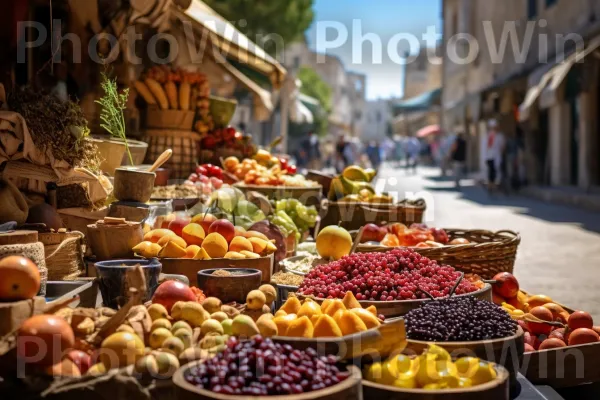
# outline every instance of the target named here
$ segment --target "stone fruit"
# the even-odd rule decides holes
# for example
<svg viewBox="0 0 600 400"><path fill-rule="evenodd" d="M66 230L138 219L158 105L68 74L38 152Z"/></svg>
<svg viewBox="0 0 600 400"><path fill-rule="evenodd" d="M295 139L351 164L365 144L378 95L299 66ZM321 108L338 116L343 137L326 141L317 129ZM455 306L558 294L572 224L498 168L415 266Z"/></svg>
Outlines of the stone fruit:
<svg viewBox="0 0 600 400"><path fill-rule="evenodd" d="M495 275L493 280L496 281L493 285L493 291L497 294L507 299L511 299L516 297L520 290L518 280L510 273L506 272L502 272Z"/></svg>
<svg viewBox="0 0 600 400"><path fill-rule="evenodd" d="M177 236L181 237L183 232L183 230L187 225L191 223L191 218L185 217L178 217L174 220L168 223L168 229L174 232Z"/></svg>
<svg viewBox="0 0 600 400"><path fill-rule="evenodd" d="M261 232L250 230L250 231L245 232L243 236L252 241L253 240L250 239L255 238L261 239L267 242L271 241L270 240L266 235Z"/></svg>
<svg viewBox="0 0 600 400"><path fill-rule="evenodd" d="M373 315L373 314L366 310L361 308L354 308L350 310L350 311L358 316L365 324L368 330L369 329L375 328L381 325L380 324L380 323L376 316Z"/></svg>
<svg viewBox="0 0 600 400"><path fill-rule="evenodd" d="M203 229L204 232L207 233L212 223L218 220L214 215L210 214L198 214L192 218L191 223L193 223L200 224Z"/></svg>
<svg viewBox="0 0 600 400"><path fill-rule="evenodd" d="M274 318L273 321L277 326L278 330L278 335L281 336L285 336L287 335L287 331L292 321L296 320L297 318L296 314L287 314L289 315Z"/></svg>
<svg viewBox="0 0 600 400"><path fill-rule="evenodd" d="M20 256L10 256L0 259L0 301L16 301L32 299L40 291L41 280L39 271L36 265L30 259Z"/></svg>
<svg viewBox="0 0 600 400"><path fill-rule="evenodd" d="M213 297L207 297L202 303L203 308L207 311L212 314L217 312L222 311L222 303L220 299Z"/></svg>
<svg viewBox="0 0 600 400"><path fill-rule="evenodd" d="M172 231L168 229L156 229L150 231L144 235L144 241L149 241L153 243L158 243L159 240L165 236L170 236L174 235L173 231Z"/></svg>
<svg viewBox="0 0 600 400"><path fill-rule="evenodd" d="M571 332L568 339L568 343L570 346L599 342L599 336L594 330L586 328L580 328Z"/></svg>
<svg viewBox="0 0 600 400"><path fill-rule="evenodd" d="M334 314L334 319L340 328L344 336L349 335L367 330L365 323L355 314L349 311L341 311L335 315ZM336 316L338 317L336 320Z"/></svg>
<svg viewBox="0 0 600 400"><path fill-rule="evenodd" d="M159 221L160 223L160 228L163 229L168 230L168 226L170 222L174 221L177 217L177 215L173 213L172 213L165 216L161 216L157 217L155 224L156 227Z"/></svg>
<svg viewBox="0 0 600 400"><path fill-rule="evenodd" d="M348 231L341 227L337 226L328 226L321 230L318 235L316 241L317 252L323 259L329 259L338 260L349 254L353 243L352 238Z"/></svg>
<svg viewBox="0 0 600 400"><path fill-rule="evenodd" d="M184 239L174 234L172 235L165 236L158 241L157 244L164 248L169 242L173 242L183 249L185 249L188 245Z"/></svg>
<svg viewBox="0 0 600 400"><path fill-rule="evenodd" d="M361 243L372 242L370 241L377 242L381 242L385 236L387 232L387 230L371 223L364 226L363 233L361 240Z"/></svg>
<svg viewBox="0 0 600 400"><path fill-rule="evenodd" d="M232 324L232 335L241 337L245 337L249 338L259 334L260 332L256 324L252 318L246 315L239 315L233 319Z"/></svg>
<svg viewBox="0 0 600 400"><path fill-rule="evenodd" d="M378 315L376 307L373 305L370 306L365 309L375 316L377 316Z"/></svg>
<svg viewBox="0 0 600 400"><path fill-rule="evenodd" d="M246 305L247 309L252 310L261 310L266 302L266 297L262 291L258 290L253 290L248 293L246 300Z"/></svg>
<svg viewBox="0 0 600 400"><path fill-rule="evenodd" d="M227 314L221 311L219 311L212 314L211 315L211 319L217 320L217 321L221 322L229 318Z"/></svg>
<svg viewBox="0 0 600 400"><path fill-rule="evenodd" d="M297 313L298 318L305 316L306 316L310 319L315 315L321 315L322 311L320 305L313 301L308 300L304 302L304 303L300 308Z"/></svg>
<svg viewBox="0 0 600 400"><path fill-rule="evenodd" d="M149 339L149 344L152 349L158 349L162 347L164 342L169 338L172 337L171 331L165 328L159 328L151 332Z"/></svg>
<svg viewBox="0 0 600 400"><path fill-rule="evenodd" d="M134 253L146 258L150 258L157 257L162 247L156 243L148 241L144 241L139 244L132 249Z"/></svg>
<svg viewBox="0 0 600 400"><path fill-rule="evenodd" d="M360 304L356 299L354 295L351 291L347 291L342 301L346 309L361 308L362 308Z"/></svg>
<svg viewBox="0 0 600 400"><path fill-rule="evenodd" d="M151 327L151 331L153 331L159 328L164 328L170 330L172 329L172 325L170 321L169 320L162 318L164 319L160 319L154 320Z"/></svg>
<svg viewBox="0 0 600 400"><path fill-rule="evenodd" d="M573 331L580 328L586 328L591 329L594 325L592 316L588 313L583 311L574 311L568 319L568 327Z"/></svg>
<svg viewBox="0 0 600 400"><path fill-rule="evenodd" d="M285 336L291 337L312 338L314 333L314 328L310 320L307 316L303 316L295 319L291 321L285 333Z"/></svg>
<svg viewBox="0 0 600 400"><path fill-rule="evenodd" d="M227 254L228 250L228 244L226 240L223 236L218 233L211 233L207 235L202 244L202 247L211 258L223 258Z"/></svg>
<svg viewBox="0 0 600 400"><path fill-rule="evenodd" d="M241 236L237 236L235 237L234 237L229 245L229 251L231 251L241 253L242 251L246 251L253 252L253 246L251 242L247 239Z"/></svg>
<svg viewBox="0 0 600 400"><path fill-rule="evenodd" d="M200 327L206 319L210 319L210 314L201 305L196 302L187 302L182 305L181 311L181 318L187 322L193 327Z"/></svg>
<svg viewBox="0 0 600 400"><path fill-rule="evenodd" d="M566 347L566 343L562 340L557 338L548 338L541 343L539 347L539 350L545 350L559 348Z"/></svg>
<svg viewBox="0 0 600 400"><path fill-rule="evenodd" d="M231 251L228 251L223 258L228 259L246 259L247 257L243 254Z"/></svg>
<svg viewBox="0 0 600 400"><path fill-rule="evenodd" d="M168 338L167 338L163 343L161 347L162 350L170 352L176 356L179 356L180 353L183 352L186 347L184 343L180 338L173 336ZM191 339L191 334L190 337Z"/></svg>
<svg viewBox="0 0 600 400"><path fill-rule="evenodd" d="M200 252L201 248L197 245L189 245L186 249L186 254L185 258L192 259Z"/></svg>
<svg viewBox="0 0 600 400"><path fill-rule="evenodd" d="M210 260L212 259L204 248L200 248L200 249L193 258L195 260Z"/></svg>
<svg viewBox="0 0 600 400"><path fill-rule="evenodd" d="M223 330L224 334L228 335L232 335L232 326L233 320L231 319L225 319L227 320L221 321L221 325L223 328Z"/></svg>
<svg viewBox="0 0 600 400"><path fill-rule="evenodd" d="M51 315L37 315L26 320L21 326L17 335L17 354L27 363L47 366L56 364L61 360L62 354L69 349L73 348L75 341L74 333L70 325L63 319L59 317Z"/></svg>
<svg viewBox="0 0 600 400"><path fill-rule="evenodd" d="M157 320L158 319L167 319L169 318L169 314L166 308L161 304L156 303L151 305L148 309L148 313L153 321Z"/></svg>
<svg viewBox="0 0 600 400"><path fill-rule="evenodd" d="M187 253L185 247L181 247L173 241L169 241L160 251L158 257L163 258L182 258L186 257Z"/></svg>
<svg viewBox="0 0 600 400"><path fill-rule="evenodd" d="M261 336L266 337L270 337L278 335L278 331L276 323L274 322L272 318L263 318L270 314L265 314L259 318L256 324L259 330Z"/></svg>
<svg viewBox="0 0 600 400"><path fill-rule="evenodd" d="M527 300L527 302L532 309L539 306L542 306L548 303L553 303L553 301L550 297L543 295L533 295L535 296L530 296Z"/></svg>
<svg viewBox="0 0 600 400"><path fill-rule="evenodd" d="M158 374L163 378L168 378L172 377L175 372L180 366L179 360L174 354L167 352L160 352L155 356L158 368Z"/></svg>
<svg viewBox="0 0 600 400"><path fill-rule="evenodd" d="M553 326L548 324L534 322L528 321L528 326L529 330L532 334L539 335L549 335L553 328ZM543 307L539 306L531 309L530 313L535 317L541 320L546 321L553 322L553 316L551 311Z"/></svg>
<svg viewBox="0 0 600 400"><path fill-rule="evenodd" d="M174 304L179 301L187 302L188 301L195 301L196 297L193 292L189 287L189 286L177 281L171 280L163 283L157 288L152 299L152 303L162 305L170 313Z"/></svg>
<svg viewBox="0 0 600 400"><path fill-rule="evenodd" d="M592 329L593 330L600 335L600 326L596 326L592 327Z"/></svg>
<svg viewBox="0 0 600 400"><path fill-rule="evenodd" d="M125 332L119 332L111 335L102 342L99 358L101 363L108 369L119 368L134 364L144 355L145 347L143 342L137 335Z"/></svg>
<svg viewBox="0 0 600 400"><path fill-rule="evenodd" d="M92 363L90 355L80 350L72 350L68 352L66 357L74 363L82 374L86 374L90 367Z"/></svg>
<svg viewBox="0 0 600 400"><path fill-rule="evenodd" d="M253 237L246 239L251 243L252 247L252 251L257 254L262 254L266 251L269 241L261 238Z"/></svg>
<svg viewBox="0 0 600 400"><path fill-rule="evenodd" d="M343 336L341 330L338 326L334 319L328 315L323 314L318 317L314 326L314 330L313 335L315 338L326 337L339 337Z"/></svg>
<svg viewBox="0 0 600 400"><path fill-rule="evenodd" d="M68 358L66 358L56 364L45 368L45 373L50 376L61 377L70 377L77 378L81 377L81 372L77 366L73 361Z"/></svg>
<svg viewBox="0 0 600 400"><path fill-rule="evenodd" d="M267 305L271 305L277 298L277 294L276 290L273 286L268 284L264 284L259 287L259 289L265 296Z"/></svg>
<svg viewBox="0 0 600 400"><path fill-rule="evenodd" d="M201 225L196 223L190 223L183 228L182 232L182 236L183 240L185 240L188 245L196 245L200 246L205 238L205 232Z"/></svg>
<svg viewBox="0 0 600 400"><path fill-rule="evenodd" d="M341 310L345 312L346 308L342 300L338 299L336 299L329 305L325 311L326 314L333 317L337 312Z"/></svg>
<svg viewBox="0 0 600 400"><path fill-rule="evenodd" d="M565 310L559 305L555 303L548 303L541 306L548 309L553 313L553 318L556 320L560 319L561 313L565 312Z"/></svg>
<svg viewBox="0 0 600 400"><path fill-rule="evenodd" d="M201 326L201 334L200 332L201 337L203 337L210 333L215 333L220 335L224 334L224 331L222 326L220 322L216 320L212 319L207 319L209 320L204 321Z"/></svg>
<svg viewBox="0 0 600 400"><path fill-rule="evenodd" d="M141 358L136 362L135 367L136 372L145 376L158 376L158 367L155 355L146 355Z"/></svg>
<svg viewBox="0 0 600 400"><path fill-rule="evenodd" d="M226 241L228 244L234 239L235 235L235 226L229 221L225 219L221 219L212 223L209 228L208 231L209 234L216 233L220 234Z"/></svg>
<svg viewBox="0 0 600 400"><path fill-rule="evenodd" d="M300 310L301 304L298 298L294 296L292 296L287 299L280 309L288 314L295 314Z"/></svg>

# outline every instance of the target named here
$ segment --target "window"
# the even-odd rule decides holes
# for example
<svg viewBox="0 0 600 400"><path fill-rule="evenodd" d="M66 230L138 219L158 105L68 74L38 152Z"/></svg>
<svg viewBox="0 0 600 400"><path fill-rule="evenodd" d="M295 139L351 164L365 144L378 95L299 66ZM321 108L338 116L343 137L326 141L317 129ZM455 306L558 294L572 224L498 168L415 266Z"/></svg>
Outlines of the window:
<svg viewBox="0 0 600 400"><path fill-rule="evenodd" d="M546 0L546 8L548 8L556 4L557 2L557 0Z"/></svg>
<svg viewBox="0 0 600 400"><path fill-rule="evenodd" d="M528 19L534 19L537 17L538 13L537 0L527 0L527 11Z"/></svg>

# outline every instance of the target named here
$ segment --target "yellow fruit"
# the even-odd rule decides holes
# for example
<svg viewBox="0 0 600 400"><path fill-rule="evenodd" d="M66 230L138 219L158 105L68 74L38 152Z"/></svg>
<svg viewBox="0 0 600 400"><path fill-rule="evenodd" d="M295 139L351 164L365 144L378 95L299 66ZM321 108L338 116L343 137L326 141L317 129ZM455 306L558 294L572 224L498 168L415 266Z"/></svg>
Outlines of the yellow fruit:
<svg viewBox="0 0 600 400"><path fill-rule="evenodd" d="M297 315L299 318L305 316L307 316L309 319L313 317L311 316L317 315L321 315L322 313L320 306L316 302L312 301L305 301L298 312Z"/></svg>
<svg viewBox="0 0 600 400"><path fill-rule="evenodd" d="M207 311L212 314L218 312L223 311L222 309L223 305L221 300L215 297L209 297L205 299L204 299L202 303L202 307Z"/></svg>
<svg viewBox="0 0 600 400"><path fill-rule="evenodd" d="M441 384L435 383L431 383L423 386L422 389L427 390L439 390L443 389L443 386Z"/></svg>
<svg viewBox="0 0 600 400"><path fill-rule="evenodd" d="M192 332L193 330L189 324L187 322L183 321L176 321L172 326L171 331L174 333L180 330L180 329L184 329L189 331Z"/></svg>
<svg viewBox="0 0 600 400"><path fill-rule="evenodd" d="M333 301L333 299L325 299L321 304L321 309L323 313L326 313L327 308L330 306Z"/></svg>
<svg viewBox="0 0 600 400"><path fill-rule="evenodd" d="M326 314L333 317L337 312L341 310L346 311L346 308L342 300L336 299L329 305L325 311Z"/></svg>
<svg viewBox="0 0 600 400"><path fill-rule="evenodd" d="M274 316L277 317L282 317L288 315L284 310L278 310L275 314Z"/></svg>
<svg viewBox="0 0 600 400"><path fill-rule="evenodd" d="M495 379L497 374L492 364L482 361L481 360L478 364L473 376L469 377L474 385L475 386L487 383Z"/></svg>
<svg viewBox="0 0 600 400"><path fill-rule="evenodd" d="M156 360L158 368L158 374L163 378L167 378L171 377L180 366L179 361L175 355L169 352L161 352L156 355Z"/></svg>
<svg viewBox="0 0 600 400"><path fill-rule="evenodd" d="M312 338L314 333L314 329L312 324L310 320L307 316L303 316L291 321L287 330L285 336L292 337Z"/></svg>
<svg viewBox="0 0 600 400"><path fill-rule="evenodd" d="M415 376L410 376L400 375L393 383L392 385L397 388L406 389L413 389L417 388L417 384Z"/></svg>
<svg viewBox="0 0 600 400"><path fill-rule="evenodd" d="M463 357L455 361L459 377L471 378L475 373L477 371L480 359L473 357Z"/></svg>
<svg viewBox="0 0 600 400"><path fill-rule="evenodd" d="M221 311L219 311L212 314L211 315L211 319L217 320L217 321L221 322L229 318L227 314Z"/></svg>
<svg viewBox="0 0 600 400"><path fill-rule="evenodd" d="M362 308L362 307L351 291L347 291L342 301L347 310L353 309L356 308Z"/></svg>
<svg viewBox="0 0 600 400"><path fill-rule="evenodd" d="M163 305L159 304L152 304L148 309L148 313L153 321L154 321L158 319L165 319L169 318L169 314L165 307Z"/></svg>
<svg viewBox="0 0 600 400"><path fill-rule="evenodd" d="M156 229L150 231L145 234L143 240L145 241L149 241L153 243L157 243L159 240L165 236L171 236L176 234L172 231L168 229Z"/></svg>
<svg viewBox="0 0 600 400"><path fill-rule="evenodd" d="M280 309L288 314L295 314L300 310L301 304L298 298L294 296L290 297L289 297Z"/></svg>
<svg viewBox="0 0 600 400"><path fill-rule="evenodd" d="M172 329L172 325L170 321L166 319L158 319L153 322L151 327L151 331L153 331L159 328L164 328L170 330Z"/></svg>
<svg viewBox="0 0 600 400"><path fill-rule="evenodd" d="M400 355L393 357L391 361L395 363L397 370L399 374L413 374L417 371L415 371L415 365L410 357L401 353Z"/></svg>
<svg viewBox="0 0 600 400"><path fill-rule="evenodd" d="M375 306L373 305L370 306L365 309L370 312L372 314L377 317L378 313L377 315L377 310Z"/></svg>
<svg viewBox="0 0 600 400"><path fill-rule="evenodd" d="M183 258L188 254L185 248L181 247L173 241L169 241L159 252L158 257L163 258Z"/></svg>
<svg viewBox="0 0 600 400"><path fill-rule="evenodd" d="M168 338L172 337L172 333L168 329L164 328L159 328L151 332L149 340L150 347L153 349L157 349L161 348L163 344Z"/></svg>
<svg viewBox="0 0 600 400"><path fill-rule="evenodd" d="M252 318L246 315L239 315L233 319L232 326L232 334L235 336L245 337L249 338L259 334L260 332L256 324Z"/></svg>
<svg viewBox="0 0 600 400"><path fill-rule="evenodd" d="M261 238L255 237L250 237L246 240L251 244L252 248L250 251L252 251L257 254L262 254L266 251L269 241Z"/></svg>
<svg viewBox="0 0 600 400"><path fill-rule="evenodd" d="M111 335L102 342L100 354L100 362L108 369L119 368L134 364L144 355L145 347L143 342L137 335L127 332L118 332Z"/></svg>
<svg viewBox="0 0 600 400"><path fill-rule="evenodd" d="M158 376L158 366L154 355L146 355L138 360L135 365L135 371L146 376Z"/></svg>
<svg viewBox="0 0 600 400"><path fill-rule="evenodd" d="M266 337L278 336L278 330L277 325L272 318L264 317L270 314L266 314L259 318L256 324L260 332L261 336Z"/></svg>
<svg viewBox="0 0 600 400"><path fill-rule="evenodd" d="M339 337L343 336L341 330L338 326L335 321L331 316L324 314L320 315L315 315L316 321L314 324L314 328L313 337L317 338L322 337Z"/></svg>
<svg viewBox="0 0 600 400"><path fill-rule="evenodd" d="M257 259L261 258L261 256L253 252L250 251L246 251L244 250L239 253L243 255L248 259Z"/></svg>
<svg viewBox="0 0 600 400"><path fill-rule="evenodd" d="M549 297L545 295L535 295L529 297L526 302L531 309L536 308L534 307L542 306L548 303L553 303L553 300Z"/></svg>
<svg viewBox="0 0 600 400"><path fill-rule="evenodd" d="M204 248L200 248L200 250L194 255L193 259L196 260L210 260L212 259Z"/></svg>
<svg viewBox="0 0 600 400"><path fill-rule="evenodd" d="M192 331L185 328L181 328L179 329L173 333L174 337L178 338L183 344L184 349L191 347L193 339L193 333Z"/></svg>
<svg viewBox="0 0 600 400"><path fill-rule="evenodd" d="M368 367L365 372L364 375L367 380L372 382L379 383L381 382L382 374L382 363L380 362L375 362Z"/></svg>
<svg viewBox="0 0 600 400"><path fill-rule="evenodd" d="M288 314L284 316L275 317L273 320L277 327L279 336L286 336L287 334L288 329L292 321L296 320L297 318L296 314Z"/></svg>
<svg viewBox="0 0 600 400"><path fill-rule="evenodd" d="M223 258L227 254L228 250L228 245L226 240L223 236L215 232L208 234L202 243L202 247L211 258Z"/></svg>
<svg viewBox="0 0 600 400"><path fill-rule="evenodd" d="M449 353L443 348L439 346L432 344L430 344L427 350L427 354L428 358L432 358L436 361L451 361L451 357Z"/></svg>
<svg viewBox="0 0 600 400"><path fill-rule="evenodd" d="M215 333L220 335L224 334L223 328L220 322L216 320L212 319L208 319L203 322L201 326L200 336L203 337L210 333Z"/></svg>
<svg viewBox="0 0 600 400"><path fill-rule="evenodd" d="M355 314L349 311L343 311L339 319L338 325L340 328L344 336L349 335L367 330L365 323Z"/></svg>
<svg viewBox="0 0 600 400"><path fill-rule="evenodd" d="M265 295L262 291L258 290L253 290L248 293L246 300L246 308L250 310L261 310L267 301Z"/></svg>
<svg viewBox="0 0 600 400"><path fill-rule="evenodd" d="M172 353L173 354L178 357L181 352L185 349L185 345L184 342L179 338L174 336L169 338L164 341L161 347L161 349Z"/></svg>
<svg viewBox="0 0 600 400"><path fill-rule="evenodd" d="M139 244L132 249L135 253L141 256L146 258L150 258L157 257L161 249L161 246L155 243L148 241L144 241Z"/></svg>
<svg viewBox="0 0 600 400"><path fill-rule="evenodd" d="M259 287L259 290L265 295L266 299L266 303L267 305L271 305L277 298L277 294L276 290L273 286L268 284L264 284Z"/></svg>
<svg viewBox="0 0 600 400"><path fill-rule="evenodd" d="M186 249L188 244L180 237L174 234L172 235L165 236L156 243L162 247L166 246L169 242L173 242L179 246L180 247Z"/></svg>
<svg viewBox="0 0 600 400"><path fill-rule="evenodd" d="M365 309L359 308L356 308L349 310L358 316L365 324L368 330L369 329L375 328L381 325L378 319L371 313Z"/></svg>
<svg viewBox="0 0 600 400"><path fill-rule="evenodd" d="M103 375L107 373L107 367L102 363L98 363L89 368L88 370L86 374L86 375L93 376L98 376Z"/></svg>
<svg viewBox="0 0 600 400"><path fill-rule="evenodd" d="M194 327L200 327L206 319L210 319L210 314L208 314L201 305L195 302L187 302L182 305L181 311L181 319L187 322Z"/></svg>
<svg viewBox="0 0 600 400"><path fill-rule="evenodd" d="M237 236L232 239L232 240L229 245L229 251L241 253L242 251L246 251L253 252L253 246L251 242L247 239L241 236Z"/></svg>
<svg viewBox="0 0 600 400"><path fill-rule="evenodd" d="M328 226L321 230L318 235L316 241L317 252L323 259L329 259L338 260L349 254L353 243L352 237L348 231L338 226Z"/></svg>
<svg viewBox="0 0 600 400"><path fill-rule="evenodd" d="M171 309L171 317L176 320L180 320L182 317L182 312L183 306L187 303L183 301L177 301L173 306Z"/></svg>
<svg viewBox="0 0 600 400"><path fill-rule="evenodd" d="M225 336L226 335L232 335L232 326L233 320L231 319L227 319L221 322Z"/></svg>
<svg viewBox="0 0 600 400"><path fill-rule="evenodd" d="M381 383L388 385L393 384L395 380L399 377L399 373L396 366L396 363L388 360L382 363L381 373L382 373L380 384Z"/></svg>
<svg viewBox="0 0 600 400"><path fill-rule="evenodd" d="M243 254L231 251L228 251L223 258L228 259L246 259L246 256Z"/></svg>

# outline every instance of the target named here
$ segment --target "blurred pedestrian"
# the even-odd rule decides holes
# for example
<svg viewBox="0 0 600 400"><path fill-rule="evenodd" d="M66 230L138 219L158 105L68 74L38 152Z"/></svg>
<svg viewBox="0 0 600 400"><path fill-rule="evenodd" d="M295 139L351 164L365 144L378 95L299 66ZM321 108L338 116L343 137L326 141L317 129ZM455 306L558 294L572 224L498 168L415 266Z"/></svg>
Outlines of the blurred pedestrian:
<svg viewBox="0 0 600 400"><path fill-rule="evenodd" d="M411 168L414 175L417 173L417 166L421 151L421 144L419 140L415 137L411 137L406 139L406 149L405 151L408 157L406 167L407 173Z"/></svg>
<svg viewBox="0 0 600 400"><path fill-rule="evenodd" d="M321 156L320 143L318 136L314 132L310 132L307 137L302 143L302 150L306 152L307 162L307 169L319 169L320 167Z"/></svg>
<svg viewBox="0 0 600 400"><path fill-rule="evenodd" d="M340 135L336 144L335 159L335 167L337 171L341 173L348 164L348 157L347 159L348 152L347 147L348 149L348 144L344 135Z"/></svg>
<svg viewBox="0 0 600 400"><path fill-rule="evenodd" d="M493 119L488 122L488 127L487 144L485 154L485 158L487 166L488 177L488 190L491 192L495 192L502 180L502 167L506 145L505 137L498 129L498 124L497 120Z"/></svg>
<svg viewBox="0 0 600 400"><path fill-rule="evenodd" d="M378 169L382 161L381 156L381 151L382 151L378 143L374 141L371 141L368 146L366 150L366 153L372 166L372 168L377 169Z"/></svg>
<svg viewBox="0 0 600 400"><path fill-rule="evenodd" d="M455 183L456 187L460 189L461 185L460 182L462 177L465 170L466 157L467 153L467 145L464 133L459 132L455 139L451 149L451 158L453 167Z"/></svg>

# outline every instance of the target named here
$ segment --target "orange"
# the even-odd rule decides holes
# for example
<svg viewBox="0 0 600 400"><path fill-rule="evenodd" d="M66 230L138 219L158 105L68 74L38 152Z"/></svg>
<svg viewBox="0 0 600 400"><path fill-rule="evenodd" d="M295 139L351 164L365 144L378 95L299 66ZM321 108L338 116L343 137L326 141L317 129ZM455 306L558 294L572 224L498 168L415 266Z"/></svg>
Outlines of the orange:
<svg viewBox="0 0 600 400"><path fill-rule="evenodd" d="M30 299L37 295L40 289L40 274L36 265L30 259L20 256L9 256L0 260L0 301L17 301Z"/></svg>

